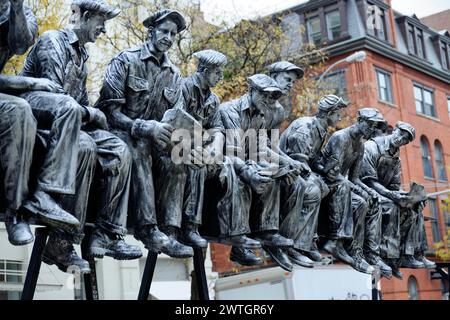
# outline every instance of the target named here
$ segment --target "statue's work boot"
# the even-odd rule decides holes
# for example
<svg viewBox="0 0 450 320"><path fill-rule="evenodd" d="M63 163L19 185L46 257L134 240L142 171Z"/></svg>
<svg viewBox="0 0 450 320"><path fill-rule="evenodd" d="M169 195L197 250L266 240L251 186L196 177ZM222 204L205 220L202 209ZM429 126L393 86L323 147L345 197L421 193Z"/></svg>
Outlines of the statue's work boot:
<svg viewBox="0 0 450 320"><path fill-rule="evenodd" d="M240 247L248 249L261 249L262 247L260 242L256 240L250 238L245 235L238 235L236 236L235 236L219 238L218 242L224 244L232 245L233 246Z"/></svg>
<svg viewBox="0 0 450 320"><path fill-rule="evenodd" d="M161 252L162 252L173 258L188 258L193 257L194 253L193 248L189 246L184 245L177 240L178 228L170 226L164 227L164 233L169 237L169 243L161 248Z"/></svg>
<svg viewBox="0 0 450 320"><path fill-rule="evenodd" d="M353 261L354 261L351 265L354 269L360 272L368 274L372 274L375 270L364 258L362 254L363 253L357 253L352 256Z"/></svg>
<svg viewBox="0 0 450 320"><path fill-rule="evenodd" d="M56 265L61 271L71 273L78 273L82 274L86 273L90 273L89 263L85 260L79 257L76 252L72 244L68 241L60 238L56 236L50 236L46 246L43 254L42 261L50 265Z"/></svg>
<svg viewBox="0 0 450 320"><path fill-rule="evenodd" d="M435 269L436 267L436 263L428 259L422 254L419 254L415 256L415 258L418 262L419 261L423 263L425 268L430 269Z"/></svg>
<svg viewBox="0 0 450 320"><path fill-rule="evenodd" d="M309 268L313 268L314 266L314 261L310 259L297 250L293 248L289 248L288 250L287 248L287 254L291 261L296 264L303 267Z"/></svg>
<svg viewBox="0 0 450 320"><path fill-rule="evenodd" d="M261 242L262 245L265 246L269 247L288 248L293 247L294 243L292 239L289 239L282 236L278 233L264 232L262 232L256 235L255 234L255 239Z"/></svg>
<svg viewBox="0 0 450 320"><path fill-rule="evenodd" d="M263 244L263 248L278 265L283 269L289 272L292 272L293 268L293 266L288 256L285 254L281 248L264 246Z"/></svg>
<svg viewBox="0 0 450 320"><path fill-rule="evenodd" d="M80 223L74 216L61 208L51 196L46 193L42 191L36 191L31 198L25 201L23 207L32 213L35 214L39 221L46 225L64 230L70 232L79 227Z"/></svg>
<svg viewBox="0 0 450 320"><path fill-rule="evenodd" d="M252 250L240 247L237 247L233 246L230 253L230 260L243 266L252 266L259 265L263 263L263 259L260 257L256 256L254 252Z"/></svg>
<svg viewBox="0 0 450 320"><path fill-rule="evenodd" d="M207 248L208 244L207 240L206 240L202 237L201 236L198 231L198 225L192 223L188 223L184 225L184 226L180 240L183 244L190 246L204 249Z"/></svg>
<svg viewBox="0 0 450 320"><path fill-rule="evenodd" d="M315 241L314 241L309 251L302 251L301 249L300 253L306 256L315 262L320 262L322 261L322 257L317 247L317 245Z"/></svg>
<svg viewBox="0 0 450 320"><path fill-rule="evenodd" d="M415 259L413 255L404 255L401 257L400 266L403 268L408 268L415 269L424 268L425 266L423 262L416 259Z"/></svg>
<svg viewBox="0 0 450 320"><path fill-rule="evenodd" d="M343 247L341 241L337 240L328 240L323 247L325 251L326 251L338 259L345 263L352 265L354 262L352 258L346 251Z"/></svg>
<svg viewBox="0 0 450 320"><path fill-rule="evenodd" d="M7 211L5 218L5 224L8 235L8 239L11 244L17 246L25 245L30 243L34 241L34 236L32 232L28 223L21 217L16 214L18 213L9 212Z"/></svg>
<svg viewBox="0 0 450 320"><path fill-rule="evenodd" d="M136 239L142 242L147 250L158 253L162 251L164 247L168 245L170 241L169 237L158 229L157 225L148 225L143 227L142 227L135 231L134 236Z"/></svg>
<svg viewBox="0 0 450 320"><path fill-rule="evenodd" d="M131 245L126 243L121 235L113 234L108 235L107 233L97 228L92 235L90 242L89 249L89 255L98 258L103 258L104 256L108 256L113 258L117 260L131 260L140 258L142 256L142 252L139 247L135 245Z"/></svg>
<svg viewBox="0 0 450 320"><path fill-rule="evenodd" d="M392 272L392 268L388 265L378 256L374 254L370 253L365 256L365 260L372 266L376 266L380 269L381 275L388 279L391 279L393 274Z"/></svg>

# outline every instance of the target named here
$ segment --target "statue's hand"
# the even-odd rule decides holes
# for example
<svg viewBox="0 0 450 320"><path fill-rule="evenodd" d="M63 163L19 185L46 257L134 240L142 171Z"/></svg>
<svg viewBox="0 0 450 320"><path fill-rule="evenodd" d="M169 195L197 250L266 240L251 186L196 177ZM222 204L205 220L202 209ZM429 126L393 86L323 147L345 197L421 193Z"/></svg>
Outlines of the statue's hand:
<svg viewBox="0 0 450 320"><path fill-rule="evenodd" d="M104 113L100 110L96 108L89 107L85 107L88 109L89 115L89 123L93 124L97 127L104 130L108 130L108 125L106 117Z"/></svg>
<svg viewBox="0 0 450 320"><path fill-rule="evenodd" d="M165 145L170 145L171 139L171 135L173 131L174 130L172 126L168 124L162 123L156 121L152 121L152 125L149 129L148 133L158 144Z"/></svg>
<svg viewBox="0 0 450 320"><path fill-rule="evenodd" d="M64 89L58 84L46 78L38 78L34 79L33 77L31 89L33 91L45 91L55 93L65 93Z"/></svg>

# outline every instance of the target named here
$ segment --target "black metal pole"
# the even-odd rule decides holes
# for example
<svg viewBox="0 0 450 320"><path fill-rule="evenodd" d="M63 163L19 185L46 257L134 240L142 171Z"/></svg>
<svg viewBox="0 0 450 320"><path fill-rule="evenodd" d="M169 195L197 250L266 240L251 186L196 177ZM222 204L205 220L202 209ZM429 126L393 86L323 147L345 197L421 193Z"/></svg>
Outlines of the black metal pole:
<svg viewBox="0 0 450 320"><path fill-rule="evenodd" d="M86 224L85 228L86 232L85 233L85 237L82 242L81 245L82 258L88 262L91 270L89 274L85 274L83 275L86 300L92 301L93 300L99 300L98 286L97 282L95 261L93 257L89 255L89 247L90 239L92 236L93 227Z"/></svg>
<svg viewBox="0 0 450 320"><path fill-rule="evenodd" d="M45 246L49 233L48 228L44 227L39 227L35 229L35 239L30 260L28 267L23 289L21 297L21 300L33 300L33 299L42 261L42 257Z"/></svg>
<svg viewBox="0 0 450 320"><path fill-rule="evenodd" d="M194 255L193 259L194 265L194 270L196 278L198 293L199 300L210 300L209 295L208 287L206 278L206 274L204 264L203 249L197 247L196 249L194 246Z"/></svg>
<svg viewBox="0 0 450 320"><path fill-rule="evenodd" d="M150 290L157 259L158 253L148 251L145 268L144 271L142 278L141 284L138 297L138 300L148 300Z"/></svg>

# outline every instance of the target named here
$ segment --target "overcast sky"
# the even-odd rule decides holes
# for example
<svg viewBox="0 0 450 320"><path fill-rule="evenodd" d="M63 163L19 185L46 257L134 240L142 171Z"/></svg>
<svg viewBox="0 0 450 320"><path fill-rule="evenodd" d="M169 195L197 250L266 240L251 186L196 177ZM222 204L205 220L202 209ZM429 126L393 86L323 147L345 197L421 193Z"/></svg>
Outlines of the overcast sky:
<svg viewBox="0 0 450 320"><path fill-rule="evenodd" d="M308 1L302 0L216 0L200 0L202 9L205 13L206 20L213 22L219 22L225 18L225 21L232 22L244 18L251 18L259 15L263 15L280 10L288 8ZM443 10L450 9L450 0L392 0L392 7L396 10L407 15L415 14L420 18Z"/></svg>

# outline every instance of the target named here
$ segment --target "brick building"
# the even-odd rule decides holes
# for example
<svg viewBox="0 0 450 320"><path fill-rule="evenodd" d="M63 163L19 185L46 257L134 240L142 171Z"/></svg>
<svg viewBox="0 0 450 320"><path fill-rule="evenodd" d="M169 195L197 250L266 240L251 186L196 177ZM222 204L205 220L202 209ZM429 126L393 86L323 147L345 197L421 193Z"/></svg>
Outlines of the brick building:
<svg viewBox="0 0 450 320"><path fill-rule="evenodd" d="M341 94L346 95L351 102L348 112L355 114L357 109L364 106L371 106L379 109L392 127L399 120L411 123L417 130L417 139L401 149L403 187L408 191L410 180L424 184L429 195L450 189L448 178L448 167L450 163L450 36L448 32L435 30L422 22L415 16L405 16L391 8L390 1L370 0L312 0L279 13L284 16L282 25L287 35L293 39L288 50L301 51L302 45L311 42L326 49L330 58L327 63L330 65L357 51L364 50L367 55L365 61L348 64L344 63L338 65L326 80ZM447 281L439 279L431 279L431 271L403 269L404 277L402 281L396 279L380 281L383 299L442 299ZM450 216L441 207L441 201L447 198L447 193L437 196L431 196L424 214L431 219L426 222L428 241L431 250L434 242L440 242L450 225ZM228 248L215 244L211 250L215 271L225 274L237 267L228 261ZM300 26L306 26L306 32L300 32ZM433 259L433 249L428 255Z"/></svg>

